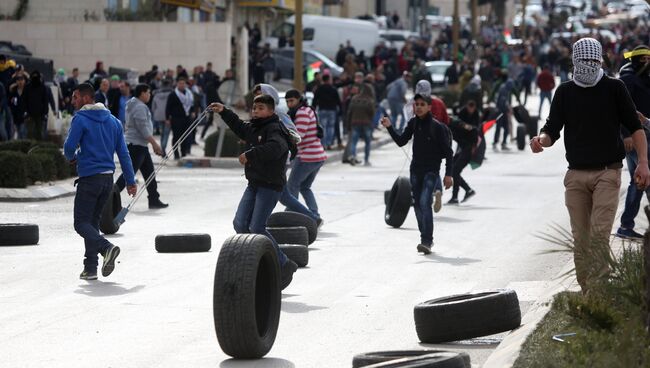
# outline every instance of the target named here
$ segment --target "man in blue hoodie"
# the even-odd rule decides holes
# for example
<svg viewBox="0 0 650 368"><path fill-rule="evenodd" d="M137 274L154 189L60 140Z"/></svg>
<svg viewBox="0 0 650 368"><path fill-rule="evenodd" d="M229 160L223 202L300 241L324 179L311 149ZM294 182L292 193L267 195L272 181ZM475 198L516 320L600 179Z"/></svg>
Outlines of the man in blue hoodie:
<svg viewBox="0 0 650 368"><path fill-rule="evenodd" d="M116 151L127 183L128 195L135 196L137 189L133 168L126 145L121 124L102 103L94 104L94 90L90 84L83 83L76 88L72 96L72 104L77 112L72 121L68 136L64 145L64 153L67 159L76 164L79 176L74 208L74 227L77 233L84 238L85 248L84 270L79 277L84 280L97 280L98 254L103 255L102 275L105 277L110 275L114 269L116 259L120 252L120 248L112 244L99 233L99 223L102 210L113 187L113 175L115 168L113 156Z"/></svg>

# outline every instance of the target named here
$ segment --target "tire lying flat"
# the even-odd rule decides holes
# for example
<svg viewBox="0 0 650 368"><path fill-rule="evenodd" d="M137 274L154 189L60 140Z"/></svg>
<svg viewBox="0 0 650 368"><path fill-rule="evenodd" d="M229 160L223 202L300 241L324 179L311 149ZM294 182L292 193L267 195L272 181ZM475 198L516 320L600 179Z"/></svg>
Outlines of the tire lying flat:
<svg viewBox="0 0 650 368"><path fill-rule="evenodd" d="M217 263L214 280L213 311L215 329L220 347L229 356L242 359L257 359L267 354L274 344L279 323L281 302L280 271L277 253L271 241L265 236L254 234L240 234L228 238L222 246Z"/></svg>
<svg viewBox="0 0 650 368"><path fill-rule="evenodd" d="M307 267L309 260L309 254L307 246L295 244L280 244L279 247L283 253L300 267Z"/></svg>
<svg viewBox="0 0 650 368"><path fill-rule="evenodd" d="M451 351L439 350L402 350L398 351L384 351L372 352L355 355L353 358L353 368L359 368L399 359L419 357L425 355L440 353L448 353ZM471 368L470 358L469 355L462 353L461 358L463 361L463 367Z"/></svg>
<svg viewBox="0 0 650 368"><path fill-rule="evenodd" d="M211 250L211 238L209 234L162 234L155 237L155 248L157 252L164 253L204 252Z"/></svg>
<svg viewBox="0 0 650 368"><path fill-rule="evenodd" d="M109 196L105 204L101 215L99 227L102 233L110 235L118 232L121 224L115 224L113 220L122 209L121 196L117 190L115 185L112 191Z"/></svg>
<svg viewBox="0 0 650 368"><path fill-rule="evenodd" d="M267 222L267 227L291 227L302 226L306 228L308 232L308 240L310 245L317 239L318 228L315 220L303 214L290 211L284 211L271 214Z"/></svg>
<svg viewBox="0 0 650 368"><path fill-rule="evenodd" d="M465 362L469 362L469 356L465 353L447 351L412 357L396 359L365 366L367 368L470 368L472 367Z"/></svg>
<svg viewBox="0 0 650 368"><path fill-rule="evenodd" d="M295 226L291 227L267 227L267 231L272 235L275 241L279 244L296 244L308 246L310 244L309 239L308 230L303 226Z"/></svg>
<svg viewBox="0 0 650 368"><path fill-rule="evenodd" d="M422 343L436 343L456 341L489 335L512 330L520 326L521 322L521 313L516 292L512 290L497 290L493 291L480 292L457 295L435 299L416 305L414 309L414 316L417 335Z"/></svg>
<svg viewBox="0 0 650 368"><path fill-rule="evenodd" d="M36 245L39 240L39 229L38 225L32 224L10 223L0 224L0 246Z"/></svg>
<svg viewBox="0 0 650 368"><path fill-rule="evenodd" d="M385 223L391 226L398 228L403 224L408 214L412 201L410 180L405 177L398 177L394 183L385 210Z"/></svg>

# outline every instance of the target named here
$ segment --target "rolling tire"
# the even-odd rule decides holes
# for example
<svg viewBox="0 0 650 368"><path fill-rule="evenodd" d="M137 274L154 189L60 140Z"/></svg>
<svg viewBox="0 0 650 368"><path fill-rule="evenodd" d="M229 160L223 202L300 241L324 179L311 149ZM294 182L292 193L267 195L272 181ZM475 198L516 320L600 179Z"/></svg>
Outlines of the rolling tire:
<svg viewBox="0 0 650 368"><path fill-rule="evenodd" d="M404 222L407 216L412 203L411 192L411 187L409 179L405 177L398 177L394 183L385 210L385 220L386 224L396 228L399 228Z"/></svg>
<svg viewBox="0 0 650 368"><path fill-rule="evenodd" d="M296 263L300 267L307 267L309 260L309 254L308 249L305 245L291 244L282 244L278 246L282 252L291 260Z"/></svg>
<svg viewBox="0 0 650 368"><path fill-rule="evenodd" d="M273 346L278 328L281 308L280 269L277 253L271 241L266 236L255 234L239 234L226 239L220 251L215 272L213 302L213 316L218 342L224 353L235 358L244 359L257 359L267 354Z"/></svg>
<svg viewBox="0 0 650 368"><path fill-rule="evenodd" d="M517 148L521 151L525 149L526 141L527 129L526 125L522 124L518 124L517 127L516 142L517 140Z"/></svg>
<svg viewBox="0 0 650 368"><path fill-rule="evenodd" d="M307 229L303 226L295 226L291 227L267 227L267 231L272 235L277 244L295 244L307 246L309 245L309 237Z"/></svg>
<svg viewBox="0 0 650 368"><path fill-rule="evenodd" d="M104 206L101 216L100 220L99 227L102 233L107 234L114 234L118 232L121 224L115 224L113 220L122 209L121 198L120 192L118 192L115 186L114 186Z"/></svg>
<svg viewBox="0 0 650 368"><path fill-rule="evenodd" d="M211 248L211 238L209 234L162 234L155 237L155 248L158 253L174 253L197 252L208 252Z"/></svg>
<svg viewBox="0 0 650 368"><path fill-rule="evenodd" d="M390 197L391 191L389 190L385 191L384 192L384 204L387 205L388 205Z"/></svg>
<svg viewBox="0 0 650 368"><path fill-rule="evenodd" d="M289 211L282 212L278 212L271 214L267 222L267 227L288 227L303 226L307 229L309 244L312 244L317 238L318 229L316 221L305 215L300 213Z"/></svg>
<svg viewBox="0 0 650 368"><path fill-rule="evenodd" d="M0 246L36 245L39 240L39 229L38 225L32 224L8 223L4 224L0 224Z"/></svg>
<svg viewBox="0 0 650 368"><path fill-rule="evenodd" d="M447 352L440 352L424 355L406 358L392 360L365 366L365 368L471 368L471 365L465 363L469 361L469 357L467 353L445 351Z"/></svg>
<svg viewBox="0 0 650 368"><path fill-rule="evenodd" d="M451 351L439 350L403 350L401 351L382 351L359 354L353 357L353 368L359 368L368 366L374 364L386 362L399 359L419 357L425 355L450 352ZM469 355L464 353L460 355L464 365L457 367L462 367L471 368L471 364Z"/></svg>
<svg viewBox="0 0 650 368"><path fill-rule="evenodd" d="M537 116L530 116L530 118L527 124L527 133L530 139L534 138L533 137L538 135L538 127L539 117Z"/></svg>
<svg viewBox="0 0 650 368"><path fill-rule="evenodd" d="M521 313L516 292L512 290L497 290L495 291L480 292L457 295L435 299L416 305L414 309L414 316L417 335L422 343L436 343L456 341L489 335L512 330L520 326L521 322Z"/></svg>

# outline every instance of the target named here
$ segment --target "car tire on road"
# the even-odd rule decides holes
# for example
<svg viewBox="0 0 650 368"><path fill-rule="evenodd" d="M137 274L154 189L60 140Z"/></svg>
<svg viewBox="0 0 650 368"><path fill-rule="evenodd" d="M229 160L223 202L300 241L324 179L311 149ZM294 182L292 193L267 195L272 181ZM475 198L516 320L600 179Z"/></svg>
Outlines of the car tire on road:
<svg viewBox="0 0 650 368"><path fill-rule="evenodd" d="M211 238L209 234L162 234L155 237L155 248L158 253L173 253L196 252L208 252L211 248Z"/></svg>
<svg viewBox="0 0 650 368"><path fill-rule="evenodd" d="M307 229L309 244L312 244L317 238L318 229L316 221L305 215L300 213L289 211L285 211L281 212L278 212L271 214L267 222L267 227L288 227L303 226Z"/></svg>
<svg viewBox="0 0 650 368"><path fill-rule="evenodd" d="M407 216L412 203L411 194L411 189L410 180L405 177L398 177L394 183L385 210L385 223L398 229L404 222Z"/></svg>
<svg viewBox="0 0 650 368"><path fill-rule="evenodd" d="M220 251L216 267L214 282L213 307L214 324L219 344L224 353L237 359L258 359L267 354L273 346L278 328L281 308L280 269L277 253L271 241L266 236L255 234L240 234L227 238Z"/></svg>
<svg viewBox="0 0 650 368"><path fill-rule="evenodd" d="M526 141L527 130L527 126L524 124L518 124L516 133L517 148L521 151L525 149Z"/></svg>
<svg viewBox="0 0 650 368"><path fill-rule="evenodd" d="M110 235L118 232L121 224L116 224L113 220L122 209L121 198L120 192L114 186L105 204L101 215L99 227L102 233Z"/></svg>
<svg viewBox="0 0 650 368"><path fill-rule="evenodd" d="M38 225L32 224L10 223L0 224L0 246L36 245L39 240L39 229Z"/></svg>
<svg viewBox="0 0 650 368"><path fill-rule="evenodd" d="M353 357L353 368L359 368L368 366L379 363L387 362L399 359L411 358L440 353L456 353L451 351L439 350L402 350L400 351L382 351L359 354ZM453 365L453 367L471 368L470 358L468 354L462 353L460 355L464 365ZM442 367L452 367L452 365L438 365Z"/></svg>
<svg viewBox="0 0 650 368"><path fill-rule="evenodd" d="M390 197L391 192L390 190L386 190L385 192L384 190L384 204L387 205L388 205Z"/></svg>
<svg viewBox="0 0 650 368"><path fill-rule="evenodd" d="M279 247L283 253L300 267L307 267L309 260L309 254L307 246L296 244L280 244Z"/></svg>
<svg viewBox="0 0 650 368"><path fill-rule="evenodd" d="M516 292L512 290L498 290L494 291L478 292L451 296L435 299L416 305L414 309L414 316L417 335L422 343L436 343L456 341L489 335L512 330L519 327L521 323L521 313L518 298Z"/></svg>
<svg viewBox="0 0 650 368"><path fill-rule="evenodd" d="M465 362L469 362L469 357L467 353L447 351L412 357L398 359L386 361L379 363L363 366L366 368L470 368L472 367Z"/></svg>
<svg viewBox="0 0 650 368"><path fill-rule="evenodd" d="M310 244L309 239L308 230L303 226L294 226L290 227L267 227L267 231L272 235L275 241L279 244L296 244L308 246Z"/></svg>

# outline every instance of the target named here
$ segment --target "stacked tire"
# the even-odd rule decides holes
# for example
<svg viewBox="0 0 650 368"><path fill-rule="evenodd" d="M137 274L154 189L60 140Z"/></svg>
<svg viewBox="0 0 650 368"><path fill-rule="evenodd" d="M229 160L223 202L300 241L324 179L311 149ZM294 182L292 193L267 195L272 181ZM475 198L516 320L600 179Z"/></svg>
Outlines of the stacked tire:
<svg viewBox="0 0 650 368"><path fill-rule="evenodd" d="M272 213L267 222L267 230L273 237L278 244L283 253L300 267L307 267L309 260L309 256L308 247L317 239L318 227L315 221L311 218L300 213L289 211Z"/></svg>

